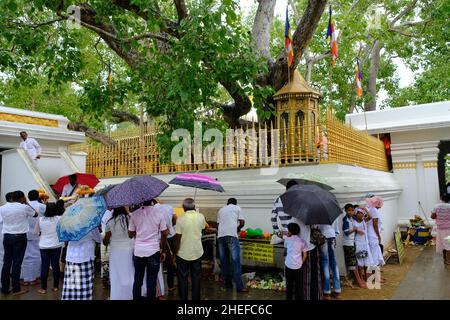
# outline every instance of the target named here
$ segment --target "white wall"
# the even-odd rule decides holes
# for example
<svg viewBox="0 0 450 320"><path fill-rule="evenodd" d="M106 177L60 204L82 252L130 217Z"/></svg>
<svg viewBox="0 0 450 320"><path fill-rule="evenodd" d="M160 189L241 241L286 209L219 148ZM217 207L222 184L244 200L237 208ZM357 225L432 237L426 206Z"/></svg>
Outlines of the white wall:
<svg viewBox="0 0 450 320"><path fill-rule="evenodd" d="M26 193L30 190L44 187L45 186L49 188L48 184L54 184L59 177L73 173L74 172L59 153L44 153L41 159L36 162L37 170L28 164L27 161L31 162L30 158L25 159L19 154L18 149L13 149L2 152L1 186L0 187L1 198L0 203L4 203L4 197L6 193L17 190L21 190ZM79 153L76 158L78 165L84 165L85 161L85 153ZM28 157L24 151L21 150L24 156ZM84 172L85 168L81 167L81 172Z"/></svg>
<svg viewBox="0 0 450 320"><path fill-rule="evenodd" d="M84 152L73 152L75 153L70 153L70 157L71 157L73 161L80 171L78 171L84 173L86 169L86 158L87 154Z"/></svg>
<svg viewBox="0 0 450 320"><path fill-rule="evenodd" d="M400 195L398 202L398 207L399 207L397 216L398 216L399 223L405 224L409 224L409 219L415 215L419 213L418 202L418 182L415 168L411 168L407 169L395 170L394 174L397 180L401 182L403 187L403 191Z"/></svg>
<svg viewBox="0 0 450 320"><path fill-rule="evenodd" d="M22 191L26 194L31 190L41 188L41 186L32 176L29 169L26 164L17 152L6 152L2 154L2 168L1 175L0 204L5 204L5 197L6 193L18 190Z"/></svg>
<svg viewBox="0 0 450 320"><path fill-rule="evenodd" d="M59 177L73 173L73 172L67 163L60 157L59 153L47 154L49 153L43 155L41 159L37 161L37 165L39 170L46 179L49 184L54 184Z"/></svg>

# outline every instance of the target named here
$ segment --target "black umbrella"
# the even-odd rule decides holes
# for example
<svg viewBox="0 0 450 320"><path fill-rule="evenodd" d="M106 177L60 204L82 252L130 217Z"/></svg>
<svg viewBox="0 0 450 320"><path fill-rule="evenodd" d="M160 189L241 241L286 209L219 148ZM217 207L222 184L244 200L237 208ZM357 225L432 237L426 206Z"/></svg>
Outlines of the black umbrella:
<svg viewBox="0 0 450 320"><path fill-rule="evenodd" d="M283 204L284 211L288 214L301 220L305 225L324 224L331 225L334 221L342 212L339 204L334 195L330 192L315 185L294 185L281 196L281 200Z"/></svg>

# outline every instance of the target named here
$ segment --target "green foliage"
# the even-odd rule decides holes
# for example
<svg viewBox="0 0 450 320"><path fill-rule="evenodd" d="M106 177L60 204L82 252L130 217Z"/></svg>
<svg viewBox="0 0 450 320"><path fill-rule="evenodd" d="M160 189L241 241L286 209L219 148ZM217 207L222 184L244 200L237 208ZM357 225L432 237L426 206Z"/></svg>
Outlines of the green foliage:
<svg viewBox="0 0 450 320"><path fill-rule="evenodd" d="M270 98L274 93L273 88L257 86L257 74L267 73L267 63L257 58L252 45L251 30L256 7L245 18L239 10L237 0L188 0L189 18L181 21L178 32L183 37L168 36L165 41L151 36L136 37L165 30L169 27L165 19L179 20L172 0L133 0L132 4L138 5L149 19L146 23L135 14L105 0L92 0L88 2L97 14L97 22L114 25L116 41L131 57L133 68L120 57L94 32L85 28L69 29L65 21L56 21L58 8L64 15L68 5L87 1L64 1L60 9L57 0L2 0L0 5L0 100L7 105L63 114L75 121L82 120L99 129L104 129L113 108L136 113L138 104L144 105L147 114L159 121L162 131L158 139L163 159L167 159L171 147L170 134L176 128L187 128L192 134L194 120L202 121L204 130L212 127L227 128L217 103L232 102L232 95L253 96L253 105L262 120L273 116L274 108ZM323 94L322 107L332 106L339 117L343 118L351 105L361 109L370 97L365 93L363 99L355 99L355 75L356 57L360 56L363 63L363 87L365 92L370 63L364 56L376 39L383 44L376 89L386 91L389 97L383 107L392 107L415 103L422 103L449 99L448 60L449 24L448 20L449 4L446 0L419 0L414 10L400 18L395 25L402 26L402 34L393 30L389 24L411 2L407 0L359 1L343 0L332 4L336 29L343 33L339 40L339 57L335 67L331 68L329 57L315 63L310 84ZM326 11L308 48L312 56L320 55L330 50L325 38L328 18ZM284 16L274 19L271 30L270 52L275 59L284 49ZM393 57L402 58L416 74L414 83L408 88L399 89L399 79ZM370 22L369 13L374 10L381 12L379 24ZM308 0L296 1L298 13L303 14ZM237 92L229 92L220 83L239 84L231 88ZM300 73L305 74L304 58L299 66ZM294 29L296 24L291 13L291 24Z"/></svg>

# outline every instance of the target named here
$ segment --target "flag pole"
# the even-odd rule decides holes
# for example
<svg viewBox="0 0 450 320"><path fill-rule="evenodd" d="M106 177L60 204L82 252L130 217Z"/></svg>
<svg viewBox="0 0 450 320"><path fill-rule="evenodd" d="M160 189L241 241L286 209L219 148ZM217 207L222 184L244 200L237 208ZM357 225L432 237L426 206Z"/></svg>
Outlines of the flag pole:
<svg viewBox="0 0 450 320"><path fill-rule="evenodd" d="M289 58L289 53L287 53L287 62L288 68L287 66L288 70L288 85L290 82L290 73Z"/></svg>

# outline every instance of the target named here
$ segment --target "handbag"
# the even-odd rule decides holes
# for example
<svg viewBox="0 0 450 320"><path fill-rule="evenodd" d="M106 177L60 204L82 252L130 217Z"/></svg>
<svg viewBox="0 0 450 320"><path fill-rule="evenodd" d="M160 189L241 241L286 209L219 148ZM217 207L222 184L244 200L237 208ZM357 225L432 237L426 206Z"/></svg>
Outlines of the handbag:
<svg viewBox="0 0 450 320"><path fill-rule="evenodd" d="M325 243L326 239L324 235L323 235L318 227L311 227L311 238L310 242L315 245L317 246L321 246Z"/></svg>
<svg viewBox="0 0 450 320"><path fill-rule="evenodd" d="M367 258L368 256L368 252L367 250L364 250L360 251L355 253L357 254L355 254L357 258L362 259Z"/></svg>

